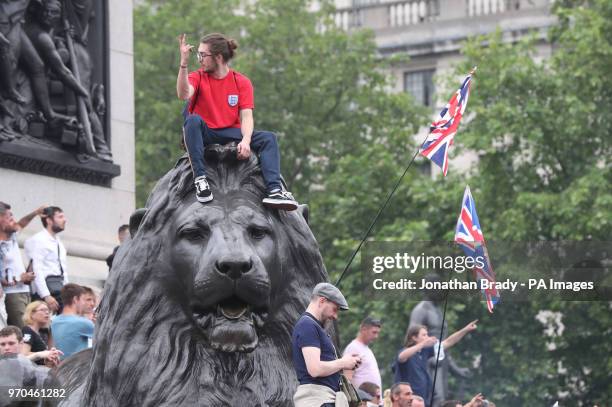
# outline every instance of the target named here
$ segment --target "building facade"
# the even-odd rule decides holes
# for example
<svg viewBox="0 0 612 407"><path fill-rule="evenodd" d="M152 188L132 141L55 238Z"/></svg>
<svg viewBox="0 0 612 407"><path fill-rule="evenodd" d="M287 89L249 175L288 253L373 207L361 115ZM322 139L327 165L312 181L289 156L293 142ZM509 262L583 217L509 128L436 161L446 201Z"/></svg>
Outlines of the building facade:
<svg viewBox="0 0 612 407"><path fill-rule="evenodd" d="M410 56L408 61L394 66L390 73L395 78L392 91L399 92L403 91L411 93L416 101L432 109L432 115L437 114L448 100L450 93L436 94L436 78L449 73L461 59L460 51L462 43L468 38L492 33L500 29L506 42L515 42L529 33L535 32L538 39L537 56L544 59L551 54L551 46L547 41L548 29L556 23L555 17L550 14L554 0L342 0L336 0L335 20L337 25L347 30L366 28L373 30L379 53L382 57L398 54ZM450 166L461 167L468 166L472 159L469 154L450 161ZM457 78L458 86L463 78Z"/></svg>

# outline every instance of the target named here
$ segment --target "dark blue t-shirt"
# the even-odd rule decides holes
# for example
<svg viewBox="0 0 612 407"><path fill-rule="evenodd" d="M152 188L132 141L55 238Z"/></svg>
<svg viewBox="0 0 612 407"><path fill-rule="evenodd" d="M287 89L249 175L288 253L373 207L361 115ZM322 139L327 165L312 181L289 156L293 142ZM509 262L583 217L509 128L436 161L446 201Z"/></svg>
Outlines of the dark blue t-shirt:
<svg viewBox="0 0 612 407"><path fill-rule="evenodd" d="M428 407L432 389L432 380L427 370L427 364L429 359L434 356L434 346L424 348L415 354L406 361L400 364L397 356L394 368L394 383L402 382L406 382L410 383L413 393L422 397L425 401L426 406ZM398 355L403 349L401 349Z"/></svg>
<svg viewBox="0 0 612 407"><path fill-rule="evenodd" d="M292 338L292 350L293 362L297 377L300 384L313 384L324 385L332 389L336 392L339 391L340 371L329 376L313 378L307 371L305 360L302 351L302 347L316 347L321 349L320 361L331 361L336 360L336 356L333 344L329 335L318 320L309 313L305 313L300 318L294 327Z"/></svg>

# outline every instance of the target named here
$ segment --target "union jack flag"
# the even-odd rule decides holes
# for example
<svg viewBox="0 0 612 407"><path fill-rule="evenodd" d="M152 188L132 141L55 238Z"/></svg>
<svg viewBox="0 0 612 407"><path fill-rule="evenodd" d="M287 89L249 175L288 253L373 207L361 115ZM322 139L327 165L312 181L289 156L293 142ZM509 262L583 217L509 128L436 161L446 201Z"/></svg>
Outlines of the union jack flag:
<svg viewBox="0 0 612 407"><path fill-rule="evenodd" d="M444 176L446 176L448 169L448 152L450 147L453 143L453 139L456 133L460 122L467 105L471 84L472 76L476 69L476 66L467 76L458 90L451 98L449 102L441 111L437 120L433 121L430 127L430 133L420 150L420 154L428 158L442 169Z"/></svg>
<svg viewBox="0 0 612 407"><path fill-rule="evenodd" d="M496 282L495 274L492 267L476 211L475 203L468 185L466 187L462 203L461 212L457 223L455 237L455 242L459 244L467 256L473 258L475 265L473 271L485 298L489 312L493 313L493 308L500 300L500 296L496 288L482 288L481 280L487 280L491 282ZM479 268L479 264L484 265ZM480 261L476 260L479 256Z"/></svg>

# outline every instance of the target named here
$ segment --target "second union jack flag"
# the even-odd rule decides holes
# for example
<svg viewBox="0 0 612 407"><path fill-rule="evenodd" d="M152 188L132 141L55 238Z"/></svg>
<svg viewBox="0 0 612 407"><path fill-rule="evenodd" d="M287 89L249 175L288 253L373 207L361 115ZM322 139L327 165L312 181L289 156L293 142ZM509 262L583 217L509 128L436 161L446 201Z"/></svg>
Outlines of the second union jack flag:
<svg viewBox="0 0 612 407"><path fill-rule="evenodd" d="M491 265L483 234L480 225L476 211L475 204L469 186L466 187L462 203L461 212L457 223L455 237L455 242L459 244L467 256L473 258L475 266L473 271L485 298L488 310L492 313L494 306L500 301L500 296L496 288L483 288L482 281L496 282L495 274Z"/></svg>
<svg viewBox="0 0 612 407"><path fill-rule="evenodd" d="M467 105L471 84L472 75L476 68L474 68L467 76L460 87L440 113L438 118L430 125L430 134L421 148L420 154L428 158L442 169L444 175L446 176L448 169L448 154L450 146L453 144L453 139L463 115Z"/></svg>

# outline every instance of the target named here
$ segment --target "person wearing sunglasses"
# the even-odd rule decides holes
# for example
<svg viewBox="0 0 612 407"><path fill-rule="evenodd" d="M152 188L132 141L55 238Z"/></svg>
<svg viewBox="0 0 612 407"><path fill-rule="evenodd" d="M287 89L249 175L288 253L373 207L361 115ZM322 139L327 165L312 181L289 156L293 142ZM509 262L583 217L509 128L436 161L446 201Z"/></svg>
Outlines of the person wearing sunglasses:
<svg viewBox="0 0 612 407"><path fill-rule="evenodd" d="M201 68L192 72L188 72L188 64L190 53L196 48L186 42L186 35L182 34L179 39L180 57L180 65L177 81L177 95L179 99L188 100L183 130L185 147L188 153L194 176L197 200L203 203L212 201L213 195L206 178L206 170L204 162L204 147L211 144L237 143L237 158L242 160L250 158L251 148L259 157L263 177L266 184L267 196L262 200L265 205L276 209L289 210L297 210L297 203L291 194L282 187L280 172L280 154L275 134L267 131L254 131L254 122L253 113L254 105L253 86L246 76L231 69L228 64L234 56L237 45L235 40L229 39L222 34L214 33L203 36L195 53Z"/></svg>

